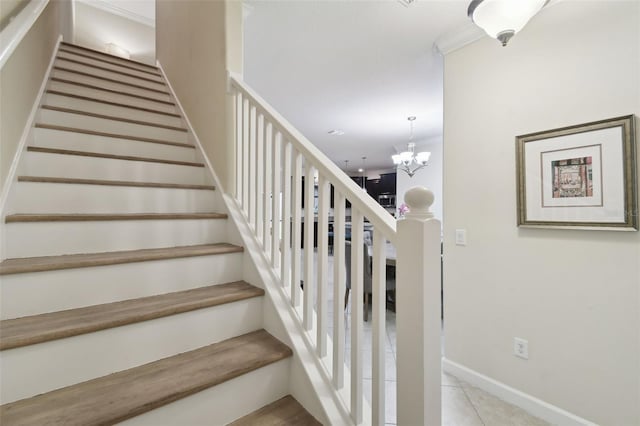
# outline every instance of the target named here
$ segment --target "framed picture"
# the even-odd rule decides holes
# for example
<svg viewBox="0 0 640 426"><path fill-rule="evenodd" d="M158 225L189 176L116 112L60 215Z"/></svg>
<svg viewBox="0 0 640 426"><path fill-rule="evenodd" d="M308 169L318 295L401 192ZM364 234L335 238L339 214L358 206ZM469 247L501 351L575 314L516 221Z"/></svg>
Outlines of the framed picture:
<svg viewBox="0 0 640 426"><path fill-rule="evenodd" d="M634 115L629 115L600 121L529 134L516 137L518 210L518 226L532 227L638 231L637 165Z"/></svg>

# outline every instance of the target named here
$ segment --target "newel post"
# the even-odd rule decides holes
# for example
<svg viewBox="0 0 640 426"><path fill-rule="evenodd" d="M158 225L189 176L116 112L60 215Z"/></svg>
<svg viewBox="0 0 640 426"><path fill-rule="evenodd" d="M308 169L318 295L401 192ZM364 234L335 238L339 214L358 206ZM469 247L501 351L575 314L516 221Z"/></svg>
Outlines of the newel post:
<svg viewBox="0 0 640 426"><path fill-rule="evenodd" d="M404 219L397 222L396 300L397 354L397 420L399 426L420 425L436 426L441 425L441 224L429 210L434 200L434 193L423 187L414 187L405 193L405 202L410 208Z"/></svg>

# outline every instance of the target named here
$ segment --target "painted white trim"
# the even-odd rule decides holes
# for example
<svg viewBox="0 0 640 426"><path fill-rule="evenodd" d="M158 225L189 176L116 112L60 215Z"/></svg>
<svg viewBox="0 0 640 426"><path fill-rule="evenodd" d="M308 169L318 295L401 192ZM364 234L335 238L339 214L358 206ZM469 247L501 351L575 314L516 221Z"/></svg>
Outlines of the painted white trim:
<svg viewBox="0 0 640 426"><path fill-rule="evenodd" d="M442 362L443 370L507 402L519 407L535 416L540 418L552 424L566 426L598 426L596 424L530 395L509 386L455 362L447 359L443 357Z"/></svg>
<svg viewBox="0 0 640 426"><path fill-rule="evenodd" d="M137 14L102 0L73 0L104 11L110 13L114 14L139 23L146 25L150 27L155 28L155 20L142 15Z"/></svg>
<svg viewBox="0 0 640 426"><path fill-rule="evenodd" d="M33 0L23 9L19 13L2 31L0 35L0 70L4 66L22 40L34 24L48 4L49 0Z"/></svg>
<svg viewBox="0 0 640 426"><path fill-rule="evenodd" d="M35 120L36 115L39 109L46 88L49 80L49 76L53 67L60 44L63 39L62 35L59 35L51 57L41 85L31 111L28 117L8 173L0 195L0 261L5 259L6 247L6 232L4 232L5 221L5 217L7 213L7 201L10 196L11 187L16 180L16 176L19 164L23 154L26 150L27 142L30 138Z"/></svg>

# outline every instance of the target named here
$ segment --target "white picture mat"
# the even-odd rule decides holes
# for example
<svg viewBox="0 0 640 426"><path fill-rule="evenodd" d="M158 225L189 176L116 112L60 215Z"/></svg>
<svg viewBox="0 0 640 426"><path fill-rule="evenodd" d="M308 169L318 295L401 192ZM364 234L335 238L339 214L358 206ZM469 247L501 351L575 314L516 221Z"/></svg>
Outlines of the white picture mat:
<svg viewBox="0 0 640 426"><path fill-rule="evenodd" d="M565 150L565 149L541 153L542 167L542 207L589 206L603 206L601 172L602 168L601 157L601 145L594 145L581 148ZM555 161L579 158L592 157L593 196L589 197L563 198L553 198L552 162Z"/></svg>
<svg viewBox="0 0 640 426"><path fill-rule="evenodd" d="M613 223L625 223L623 160L623 141L622 126L615 127L527 142L524 145L524 158L526 205L526 221L594 222ZM541 162L541 153L551 151L592 146L602 145L601 163L602 167L602 206L542 207L542 178L543 168ZM545 180L551 179L549 174Z"/></svg>

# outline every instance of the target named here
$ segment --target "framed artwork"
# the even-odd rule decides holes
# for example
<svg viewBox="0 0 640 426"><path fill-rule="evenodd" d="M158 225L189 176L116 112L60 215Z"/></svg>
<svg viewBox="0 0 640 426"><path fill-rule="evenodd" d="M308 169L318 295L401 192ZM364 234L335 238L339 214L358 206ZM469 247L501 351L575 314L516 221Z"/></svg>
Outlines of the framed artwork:
<svg viewBox="0 0 640 426"><path fill-rule="evenodd" d="M634 115L604 120L524 135L516 137L517 170L518 226L531 227L638 231L638 206L636 148Z"/></svg>

